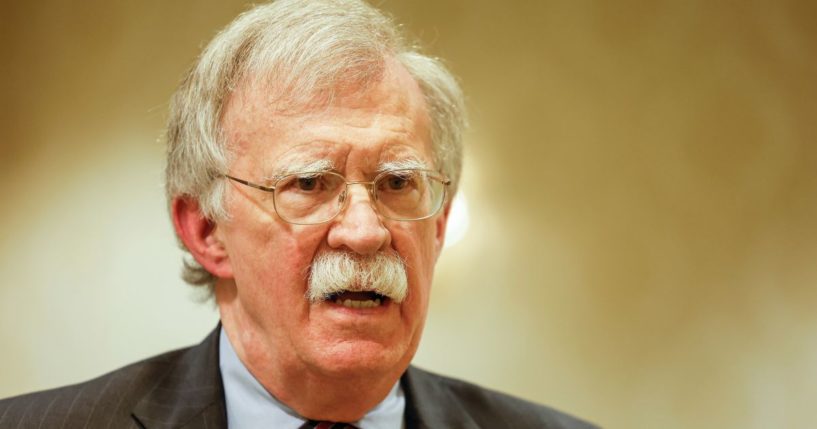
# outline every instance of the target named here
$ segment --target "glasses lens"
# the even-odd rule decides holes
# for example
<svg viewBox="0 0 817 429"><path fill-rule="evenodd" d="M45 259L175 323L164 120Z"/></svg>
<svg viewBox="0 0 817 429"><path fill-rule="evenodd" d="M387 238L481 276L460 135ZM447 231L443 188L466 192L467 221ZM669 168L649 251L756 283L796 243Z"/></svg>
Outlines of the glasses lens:
<svg viewBox="0 0 817 429"><path fill-rule="evenodd" d="M343 177L335 173L329 172L305 172L285 176L275 183L274 203L278 215L288 222L302 224L315 224L324 222L335 216L341 208L339 196L345 188L345 181Z"/></svg>
<svg viewBox="0 0 817 429"><path fill-rule="evenodd" d="M413 220L426 218L436 213L442 205L444 197L444 184L434 173L423 170L404 169L385 172L378 176L374 185L377 196L378 206L384 216L398 220Z"/></svg>

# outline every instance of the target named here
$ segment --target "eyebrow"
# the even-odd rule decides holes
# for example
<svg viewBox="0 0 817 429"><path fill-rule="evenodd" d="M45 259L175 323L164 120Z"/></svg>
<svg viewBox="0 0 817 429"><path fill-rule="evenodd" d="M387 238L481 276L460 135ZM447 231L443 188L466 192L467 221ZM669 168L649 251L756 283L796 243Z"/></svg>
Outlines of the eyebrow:
<svg viewBox="0 0 817 429"><path fill-rule="evenodd" d="M331 160L323 159L318 160L304 161L290 161L286 166L277 167L267 179L276 180L288 175L303 172L322 172L334 170L334 165Z"/></svg>
<svg viewBox="0 0 817 429"><path fill-rule="evenodd" d="M326 159L303 161L290 161L287 165L275 168L272 173L263 178L266 180L278 180L288 175L304 172L322 172L335 170L333 162ZM430 170L428 164L419 158L412 157L405 159L383 162L378 165L376 172L379 173L386 171L390 171L406 169L419 169Z"/></svg>
<svg viewBox="0 0 817 429"><path fill-rule="evenodd" d="M383 162L378 165L377 172L380 173L380 172L397 170L406 169L430 169L427 163L420 159L412 157L410 158L399 160Z"/></svg>

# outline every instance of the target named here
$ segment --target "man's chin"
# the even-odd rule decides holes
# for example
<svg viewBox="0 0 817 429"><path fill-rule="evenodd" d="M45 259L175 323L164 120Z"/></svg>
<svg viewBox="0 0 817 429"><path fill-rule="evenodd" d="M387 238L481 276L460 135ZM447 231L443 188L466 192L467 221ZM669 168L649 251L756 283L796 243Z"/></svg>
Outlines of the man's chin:
<svg viewBox="0 0 817 429"><path fill-rule="evenodd" d="M354 339L346 339L316 351L312 365L315 369L324 375L333 378L364 378L390 376L399 376L407 367L414 353L402 347L370 340Z"/></svg>
<svg viewBox="0 0 817 429"><path fill-rule="evenodd" d="M417 343L416 332L407 325L407 321L402 317L402 305L395 302L390 299L386 299L376 306L348 306L341 300L329 300L311 304L305 334L300 340L302 351L307 353L301 355L314 369L327 376L336 377L367 377L401 374L409 364L416 350Z"/></svg>

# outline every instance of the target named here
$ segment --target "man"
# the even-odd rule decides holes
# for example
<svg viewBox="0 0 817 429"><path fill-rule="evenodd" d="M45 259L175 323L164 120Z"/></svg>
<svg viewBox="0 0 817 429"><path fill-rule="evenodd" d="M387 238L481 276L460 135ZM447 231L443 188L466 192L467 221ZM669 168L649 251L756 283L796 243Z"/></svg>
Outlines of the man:
<svg viewBox="0 0 817 429"><path fill-rule="evenodd" d="M389 19L358 0L280 1L243 13L209 44L174 95L168 129L167 189L175 231L192 258L186 264L186 281L211 288L221 316L221 325L200 345L143 361L80 385L0 401L0 427L188 427L283 428L346 426L362 428L517 427L582 428L591 426L554 410L410 367L425 321L434 265L443 246L447 216L460 174L464 108L459 86L441 64L408 48Z"/></svg>

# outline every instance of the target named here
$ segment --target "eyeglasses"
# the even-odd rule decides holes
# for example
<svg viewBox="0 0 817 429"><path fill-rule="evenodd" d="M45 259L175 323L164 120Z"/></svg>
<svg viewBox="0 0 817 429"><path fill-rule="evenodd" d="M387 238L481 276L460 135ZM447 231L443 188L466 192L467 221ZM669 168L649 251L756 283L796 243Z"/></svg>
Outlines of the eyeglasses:
<svg viewBox="0 0 817 429"><path fill-rule="evenodd" d="M420 169L400 169L385 171L379 174L371 181L347 181L343 175L331 171L301 172L286 175L277 179L271 187L257 184L225 174L226 178L247 186L267 192L272 193L273 207L280 218L289 223L301 225L311 225L324 223L330 221L342 211L348 199L348 189L350 185L363 185L368 189L374 205L378 213L389 219L401 221L415 221L430 218L442 208L450 180L435 171Z"/></svg>

